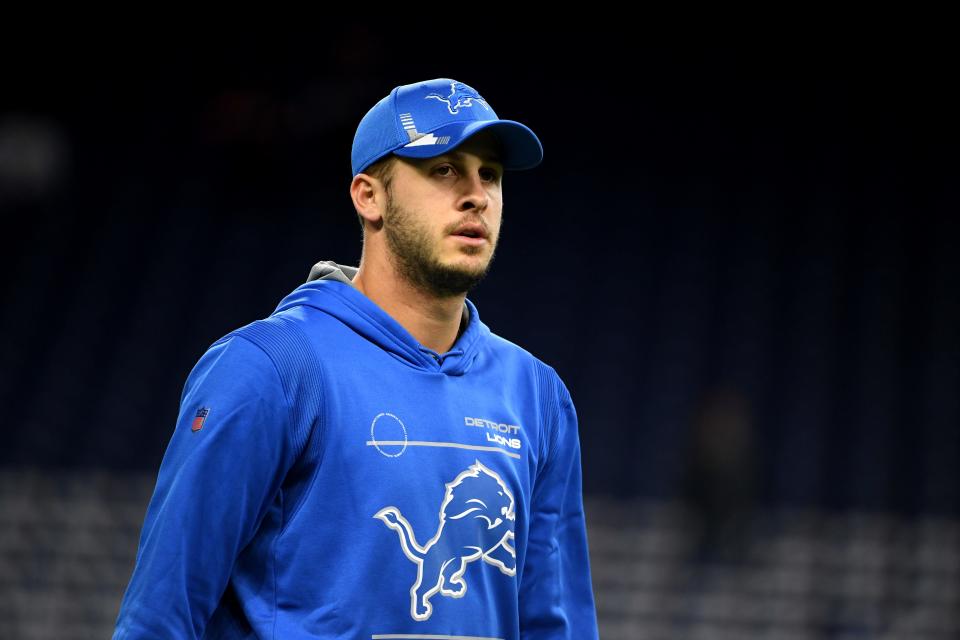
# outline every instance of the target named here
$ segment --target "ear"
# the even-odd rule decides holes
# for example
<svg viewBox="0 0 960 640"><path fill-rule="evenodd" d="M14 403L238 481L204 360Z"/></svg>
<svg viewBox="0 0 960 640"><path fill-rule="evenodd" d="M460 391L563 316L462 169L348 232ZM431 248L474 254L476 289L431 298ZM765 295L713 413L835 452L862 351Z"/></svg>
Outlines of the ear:
<svg viewBox="0 0 960 640"><path fill-rule="evenodd" d="M386 205L386 192L382 183L374 177L364 173L359 173L353 179L350 186L350 195L357 213L375 226L379 225Z"/></svg>

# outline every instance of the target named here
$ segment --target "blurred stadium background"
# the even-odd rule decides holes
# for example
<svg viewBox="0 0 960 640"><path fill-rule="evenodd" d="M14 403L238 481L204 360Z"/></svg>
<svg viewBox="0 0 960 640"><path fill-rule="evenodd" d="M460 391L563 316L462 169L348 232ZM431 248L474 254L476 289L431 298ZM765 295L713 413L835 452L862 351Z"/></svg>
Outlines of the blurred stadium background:
<svg viewBox="0 0 960 640"><path fill-rule="evenodd" d="M411 49L386 30L350 26L329 37L290 38L281 45L238 37L220 42L143 40L56 48L6 44L0 113L0 212L4 224L0 366L0 639L109 638L133 563L142 521L187 373L209 344L232 329L269 314L319 259L358 264L359 230L348 194L350 141L359 118L396 84L451 76L476 87L500 115L529 125L544 143L545 162L534 171L506 175L503 236L491 274L470 296L491 329L553 365L568 384L578 410L594 584L603 639L943 639L960 637L960 290L955 53L935 39L842 44L767 42L737 47L718 42L655 44L615 37L584 55L566 34L482 34L465 49Z"/></svg>

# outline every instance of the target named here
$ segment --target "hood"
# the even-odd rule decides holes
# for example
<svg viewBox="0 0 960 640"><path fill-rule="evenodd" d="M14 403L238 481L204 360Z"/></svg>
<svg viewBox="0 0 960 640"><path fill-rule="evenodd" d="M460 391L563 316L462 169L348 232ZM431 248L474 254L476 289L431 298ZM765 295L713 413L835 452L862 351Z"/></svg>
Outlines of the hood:
<svg viewBox="0 0 960 640"><path fill-rule="evenodd" d="M352 281L359 269L327 260L319 262L312 267L306 282L284 297L271 315L296 306L309 306L325 312L347 325L362 337L411 366L430 371L437 371L450 375L462 375L468 371L490 335L490 329L481 322L475 305L466 297L464 303L464 313L468 316L466 328L448 352L441 354L420 344L402 325L353 285Z"/></svg>

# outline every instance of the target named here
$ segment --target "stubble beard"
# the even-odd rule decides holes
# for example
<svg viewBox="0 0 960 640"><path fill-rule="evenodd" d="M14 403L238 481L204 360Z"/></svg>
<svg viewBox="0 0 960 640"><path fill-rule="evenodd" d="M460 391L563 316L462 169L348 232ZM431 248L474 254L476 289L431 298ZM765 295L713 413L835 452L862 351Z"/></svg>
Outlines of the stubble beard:
<svg viewBox="0 0 960 640"><path fill-rule="evenodd" d="M449 265L441 263L435 256L428 230L420 225L412 213L396 204L388 193L384 221L384 228L390 259L399 276L418 289L434 297L443 298L458 296L469 292L484 279L492 264L495 253L495 246L486 265L477 269L455 264ZM481 252L482 247L476 249Z"/></svg>

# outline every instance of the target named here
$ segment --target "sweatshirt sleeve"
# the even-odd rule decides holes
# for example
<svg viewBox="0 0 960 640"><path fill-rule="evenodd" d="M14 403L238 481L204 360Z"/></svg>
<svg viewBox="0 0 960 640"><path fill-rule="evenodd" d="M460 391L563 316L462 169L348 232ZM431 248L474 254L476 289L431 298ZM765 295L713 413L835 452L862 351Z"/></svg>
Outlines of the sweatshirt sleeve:
<svg viewBox="0 0 960 640"><path fill-rule="evenodd" d="M212 344L189 374L182 396L176 425L160 466L155 489L147 509L132 575L120 607L114 639L184 639L201 637L228 583L236 557L253 536L296 457L297 446L288 402L276 365L261 348L241 335L231 334Z"/></svg>
<svg viewBox="0 0 960 640"><path fill-rule="evenodd" d="M519 596L521 639L526 640L544 639L555 640L567 639L588 640L599 638L591 579L582 491L580 452L577 415L570 394L561 380L557 377L559 408L550 452L539 472L533 489L528 542L521 580Z"/></svg>

